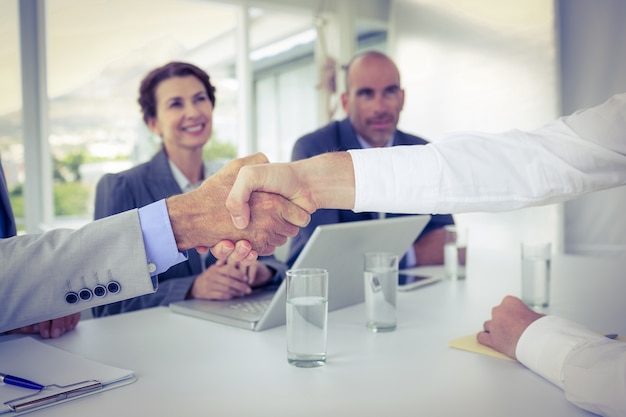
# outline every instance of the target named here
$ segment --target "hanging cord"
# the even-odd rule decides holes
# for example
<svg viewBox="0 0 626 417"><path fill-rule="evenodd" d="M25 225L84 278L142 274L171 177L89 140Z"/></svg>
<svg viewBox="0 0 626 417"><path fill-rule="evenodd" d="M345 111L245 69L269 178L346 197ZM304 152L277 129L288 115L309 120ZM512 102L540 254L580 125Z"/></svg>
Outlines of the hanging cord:
<svg viewBox="0 0 626 417"><path fill-rule="evenodd" d="M328 50L325 33L325 29L326 23L322 16L323 5L324 1L322 0L315 20L315 25L320 44L322 55L321 63L319 68L320 74L320 81L316 88L325 92L327 116L327 121L331 121L337 109L336 95L337 91L337 84L336 80L337 74L337 61L333 57L329 55Z"/></svg>

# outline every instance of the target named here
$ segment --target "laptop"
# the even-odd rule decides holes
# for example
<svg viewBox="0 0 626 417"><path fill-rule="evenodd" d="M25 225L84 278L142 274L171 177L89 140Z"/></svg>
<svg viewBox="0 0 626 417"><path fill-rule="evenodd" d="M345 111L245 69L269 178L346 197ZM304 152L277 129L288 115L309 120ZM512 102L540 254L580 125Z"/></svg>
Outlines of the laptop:
<svg viewBox="0 0 626 417"><path fill-rule="evenodd" d="M383 251L395 253L402 257L430 220L431 215L416 215L373 220L359 221L318 226L291 268L323 268L329 272L329 292L328 307L330 311L364 302L363 273L363 253L374 251ZM255 331L260 331L285 324L286 320L286 285L284 279L277 287L260 289L247 296L226 301L193 299L170 303L171 312L178 313Z"/></svg>

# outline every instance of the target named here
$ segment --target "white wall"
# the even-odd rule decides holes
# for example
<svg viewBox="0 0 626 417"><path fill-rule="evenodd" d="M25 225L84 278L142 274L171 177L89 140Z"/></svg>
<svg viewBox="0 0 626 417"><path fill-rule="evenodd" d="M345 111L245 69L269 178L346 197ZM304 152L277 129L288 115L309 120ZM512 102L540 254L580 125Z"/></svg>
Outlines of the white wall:
<svg viewBox="0 0 626 417"><path fill-rule="evenodd" d="M256 149L266 154L269 160L273 162L287 162L291 160L291 150L296 139L305 134L318 128L318 119L316 101L317 96L316 85L316 70L312 62L307 64L288 67L261 77L256 82L255 90L256 120L255 127L257 140Z"/></svg>
<svg viewBox="0 0 626 417"><path fill-rule="evenodd" d="M390 15L390 53L398 63L407 95L405 108L401 117L400 128L423 136L434 142L444 133L461 130L475 130L495 132L513 128L530 129L540 126L556 117L558 106L558 77L554 27L555 21L552 3L544 0L526 0L522 2L507 0L395 0ZM561 206L555 205L498 214L475 213L455 216L457 222L468 225L470 230L470 244L497 249L517 249L522 239L552 241L556 252L561 249Z"/></svg>
<svg viewBox="0 0 626 417"><path fill-rule="evenodd" d="M562 78L562 94L563 114L567 114L581 108L599 104L615 93L626 92L626 25L624 21L626 14L626 3L622 0L559 0L560 54ZM590 194L564 204L564 228L565 250L570 253L626 257L626 187Z"/></svg>

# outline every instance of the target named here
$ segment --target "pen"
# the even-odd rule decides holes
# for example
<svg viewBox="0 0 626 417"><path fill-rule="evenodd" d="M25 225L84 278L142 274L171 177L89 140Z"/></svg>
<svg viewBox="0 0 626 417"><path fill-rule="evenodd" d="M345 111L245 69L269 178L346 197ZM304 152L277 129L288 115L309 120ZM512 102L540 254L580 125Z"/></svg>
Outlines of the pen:
<svg viewBox="0 0 626 417"><path fill-rule="evenodd" d="M3 383L20 387L37 390L43 390L44 386L35 382L14 376L6 374L0 373L0 378Z"/></svg>

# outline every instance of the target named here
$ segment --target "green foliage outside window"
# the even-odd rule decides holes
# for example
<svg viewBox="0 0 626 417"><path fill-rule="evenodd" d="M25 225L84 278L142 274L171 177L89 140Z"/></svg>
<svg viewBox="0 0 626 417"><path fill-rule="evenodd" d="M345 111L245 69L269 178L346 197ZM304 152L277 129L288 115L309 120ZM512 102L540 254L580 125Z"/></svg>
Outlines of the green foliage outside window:
<svg viewBox="0 0 626 417"><path fill-rule="evenodd" d="M226 159L228 160L233 159L237 157L237 151L236 146L230 143L224 142L219 141L218 139L212 138L205 146L203 150L203 159L211 161L212 160L222 160Z"/></svg>
<svg viewBox="0 0 626 417"><path fill-rule="evenodd" d="M88 214L87 200L88 201L90 192L89 187L79 182L73 182L69 183L55 183L53 187L54 189L54 196L55 216L80 216Z"/></svg>
<svg viewBox="0 0 626 417"><path fill-rule="evenodd" d="M102 159L91 157L83 151L66 154L63 158L53 158L53 170L54 216L86 216L89 212L88 202L90 197L90 186L81 182L80 168L82 164ZM212 138L204 148L203 155L205 160L211 160L220 161L233 159L237 157L237 150L234 145ZM14 214L18 222L25 216L23 185L19 184L10 191L10 199Z"/></svg>
<svg viewBox="0 0 626 417"><path fill-rule="evenodd" d="M9 197L11 205L15 218L19 219L24 217L24 206L23 185L19 184L9 191Z"/></svg>
<svg viewBox="0 0 626 417"><path fill-rule="evenodd" d="M54 212L55 216L78 216L87 214L87 210L86 203L89 197L89 187L78 182L62 183L57 182L53 185L54 199ZM11 189L10 196L11 205L16 219L23 219L25 214L23 188L21 184Z"/></svg>

